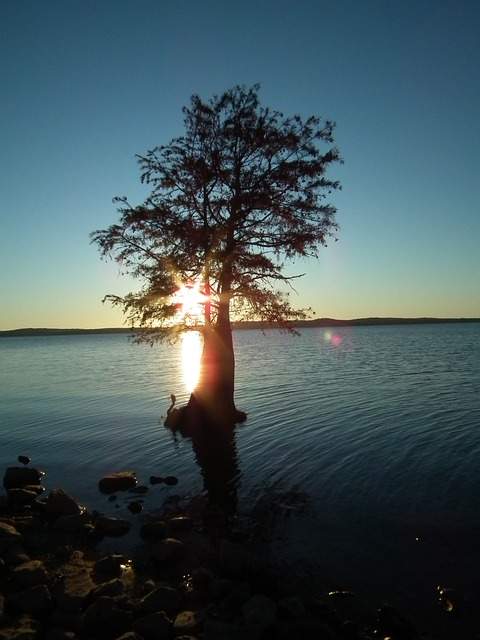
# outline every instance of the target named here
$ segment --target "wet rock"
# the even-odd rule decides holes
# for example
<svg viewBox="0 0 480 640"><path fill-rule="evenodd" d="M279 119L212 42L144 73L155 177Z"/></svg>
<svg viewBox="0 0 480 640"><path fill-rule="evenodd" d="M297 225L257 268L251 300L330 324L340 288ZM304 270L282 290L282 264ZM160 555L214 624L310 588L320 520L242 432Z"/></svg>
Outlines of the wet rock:
<svg viewBox="0 0 480 640"><path fill-rule="evenodd" d="M193 519L187 516L177 516L167 521L168 529L169 533L175 534L182 533L190 531L193 527L194 523Z"/></svg>
<svg viewBox="0 0 480 640"><path fill-rule="evenodd" d="M129 503L128 506L129 511L133 514L138 514L142 512L143 508L143 507L142 503L138 501L134 501Z"/></svg>
<svg viewBox="0 0 480 640"><path fill-rule="evenodd" d="M139 603L139 610L145 613L153 613L159 611L164 611L169 614L177 612L181 605L181 593L172 587L165 586L161 586L144 596Z"/></svg>
<svg viewBox="0 0 480 640"><path fill-rule="evenodd" d="M24 515L15 517L15 528L21 533L36 531L40 530L42 528L42 524L41 520L37 517L29 515Z"/></svg>
<svg viewBox="0 0 480 640"><path fill-rule="evenodd" d="M95 530L101 535L109 537L119 537L125 535L129 531L131 526L128 521L112 517L100 516L95 522Z"/></svg>
<svg viewBox="0 0 480 640"><path fill-rule="evenodd" d="M150 476L150 478L149 480L151 485L154 485L163 483L164 479L163 477L157 476Z"/></svg>
<svg viewBox="0 0 480 640"><path fill-rule="evenodd" d="M102 558L95 563L94 569L96 574L101 575L105 577L120 577L122 574L122 566L126 563L126 559L123 555L117 554L112 554Z"/></svg>
<svg viewBox="0 0 480 640"><path fill-rule="evenodd" d="M5 489L22 488L26 485L37 485L41 484L41 479L45 474L37 469L29 467L10 467L6 469L3 481Z"/></svg>
<svg viewBox="0 0 480 640"><path fill-rule="evenodd" d="M143 640L143 638L136 633L134 632L127 632L121 636L116 639L117 640Z"/></svg>
<svg viewBox="0 0 480 640"><path fill-rule="evenodd" d="M57 602L57 606L63 611L74 613L81 611L91 593L96 586L91 578L90 573L86 567L69 565L71 566L65 568L66 574L60 582L56 586L54 594Z"/></svg>
<svg viewBox="0 0 480 640"><path fill-rule="evenodd" d="M166 476L163 480L163 482L167 485L172 486L178 484L178 478L174 476Z"/></svg>
<svg viewBox="0 0 480 640"><path fill-rule="evenodd" d="M352 598L355 596L354 592L347 590L334 590L329 592L328 593L328 597L334 600L339 599Z"/></svg>
<svg viewBox="0 0 480 640"><path fill-rule="evenodd" d="M5 552L4 557L6 564L10 567L17 567L30 561L30 557L26 554L24 548L20 545L14 545Z"/></svg>
<svg viewBox="0 0 480 640"><path fill-rule="evenodd" d="M159 540L165 538L167 534L166 531L166 526L164 521L156 521L154 522L148 522L143 524L140 530L140 534L142 538L150 540Z"/></svg>
<svg viewBox="0 0 480 640"><path fill-rule="evenodd" d="M18 566L13 570L12 575L13 580L16 585L21 588L27 588L45 584L48 580L48 575L43 562L36 560L31 560Z"/></svg>
<svg viewBox="0 0 480 640"><path fill-rule="evenodd" d="M147 486L143 485L139 485L129 490L130 493L141 495L146 495L144 494L148 493L149 489Z"/></svg>
<svg viewBox="0 0 480 640"><path fill-rule="evenodd" d="M102 596L87 608L84 615L83 629L85 633L97 638L114 638L127 630L131 629L132 623L132 618L131 613L120 608L115 598Z"/></svg>
<svg viewBox="0 0 480 640"><path fill-rule="evenodd" d="M174 538L167 538L156 543L152 549L152 557L160 564L172 564L184 557L186 550L184 543Z"/></svg>
<svg viewBox="0 0 480 640"><path fill-rule="evenodd" d="M157 612L138 619L134 624L134 631L140 634L146 640L167 640L170 638L172 629L172 621L166 616L164 612Z"/></svg>
<svg viewBox="0 0 480 640"><path fill-rule="evenodd" d="M412 624L401 614L393 607L389 605L383 605L378 611L378 624L380 632L384 634L384 636L391 636L400 638L403 640L413 640L416 636L416 634Z"/></svg>
<svg viewBox="0 0 480 640"><path fill-rule="evenodd" d="M44 584L40 584L10 596L9 603L16 609L24 613L29 613L33 615L42 615L51 609L52 605L52 598L48 587Z"/></svg>
<svg viewBox="0 0 480 640"><path fill-rule="evenodd" d="M189 611L183 611L176 616L173 626L175 634L182 635L196 632L201 630L203 620L201 615L199 612Z"/></svg>
<svg viewBox="0 0 480 640"><path fill-rule="evenodd" d="M82 512L82 507L78 504L76 500L69 495L62 489L53 489L50 493L45 504L45 512L50 515L57 518L61 516L78 515Z"/></svg>
<svg viewBox="0 0 480 640"><path fill-rule="evenodd" d="M460 600L458 593L454 589L446 587L441 586L437 586L438 600L439 605L445 612L450 613L458 613Z"/></svg>
<svg viewBox="0 0 480 640"><path fill-rule="evenodd" d="M36 493L25 488L16 488L14 489L9 489L7 492L9 503L15 507L24 505L31 504L38 498L37 493Z"/></svg>
<svg viewBox="0 0 480 640"><path fill-rule="evenodd" d="M12 626L0 629L0 640L37 640L40 636L40 624L29 616L25 615L17 619L12 625Z"/></svg>
<svg viewBox="0 0 480 640"><path fill-rule="evenodd" d="M55 530L67 532L72 533L83 531L86 524L89 524L91 517L87 512L80 513L71 515L63 515L57 518L54 525Z"/></svg>
<svg viewBox="0 0 480 640"><path fill-rule="evenodd" d="M102 493L109 494L119 491L125 491L131 489L137 485L137 479L134 471L124 471L122 472L113 473L103 477L99 482L99 489Z"/></svg>
<svg viewBox="0 0 480 640"><path fill-rule="evenodd" d="M76 640L77 636L71 631L67 631L63 629L59 628L52 628L46 632L45 640Z"/></svg>
<svg viewBox="0 0 480 640"><path fill-rule="evenodd" d="M23 488L26 490L35 492L38 496L43 494L45 490L45 487L41 485L37 484L33 484L31 485L25 485Z"/></svg>
<svg viewBox="0 0 480 640"><path fill-rule="evenodd" d="M266 596L260 595L255 595L246 602L242 608L242 612L245 623L248 626L262 631L271 626L275 623L277 608L275 602Z"/></svg>
<svg viewBox="0 0 480 640"><path fill-rule="evenodd" d="M282 598L278 603L278 607L280 615L290 619L301 618L306 614L306 610L303 602L300 597L294 596Z"/></svg>
<svg viewBox="0 0 480 640"><path fill-rule="evenodd" d="M105 596L114 597L120 595L124 592L125 587L123 581L117 578L111 580L101 584L97 587L91 592L91 598L94 600L100 597Z"/></svg>
<svg viewBox="0 0 480 640"><path fill-rule="evenodd" d="M19 455L17 459L21 464L26 465L30 463L31 462L31 458L28 456L23 455Z"/></svg>
<svg viewBox="0 0 480 640"><path fill-rule="evenodd" d="M7 549L13 545L18 543L22 541L22 536L15 527L11 525L4 522L0 522L0 553L2 553Z"/></svg>

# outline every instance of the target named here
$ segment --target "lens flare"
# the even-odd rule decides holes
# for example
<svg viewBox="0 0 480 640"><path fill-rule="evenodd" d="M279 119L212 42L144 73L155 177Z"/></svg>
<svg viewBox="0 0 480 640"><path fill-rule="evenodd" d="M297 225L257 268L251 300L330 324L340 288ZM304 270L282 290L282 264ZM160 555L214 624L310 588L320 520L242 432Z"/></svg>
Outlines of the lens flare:
<svg viewBox="0 0 480 640"><path fill-rule="evenodd" d="M324 332L324 341L332 345L333 346L338 347L342 343L343 339L339 334L333 333L328 330Z"/></svg>

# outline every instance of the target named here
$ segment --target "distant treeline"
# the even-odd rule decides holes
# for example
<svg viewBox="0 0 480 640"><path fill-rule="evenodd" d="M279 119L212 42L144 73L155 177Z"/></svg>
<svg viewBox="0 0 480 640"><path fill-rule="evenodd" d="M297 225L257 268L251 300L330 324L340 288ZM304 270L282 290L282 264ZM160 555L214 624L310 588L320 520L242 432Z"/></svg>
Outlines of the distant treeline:
<svg viewBox="0 0 480 640"><path fill-rule="evenodd" d="M372 317L347 320L324 318L292 322L291 326L297 328L348 326L393 325L434 324L465 323L480 323L480 318L430 318L426 317L416 318L396 318ZM61 335L106 334L134 334L136 329L128 328L69 329L33 328L23 328L4 331L0 331L0 337L42 336ZM278 326L260 321L242 321L232 323L234 329L278 329Z"/></svg>

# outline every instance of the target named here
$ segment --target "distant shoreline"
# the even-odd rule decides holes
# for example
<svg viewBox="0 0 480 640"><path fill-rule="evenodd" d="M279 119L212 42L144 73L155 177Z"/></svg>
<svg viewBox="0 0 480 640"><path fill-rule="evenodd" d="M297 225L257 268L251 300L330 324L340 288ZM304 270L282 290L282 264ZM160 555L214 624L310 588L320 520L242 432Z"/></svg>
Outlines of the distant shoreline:
<svg viewBox="0 0 480 640"><path fill-rule="evenodd" d="M323 318L292 322L291 327L300 328L359 326L404 325L433 324L474 323L480 323L480 318L431 318L427 317L409 318L371 317L346 320ZM17 329L0 331L0 337L16 337L39 336L99 334L134 334L136 329L126 328L69 329L63 328L21 328ZM238 330L247 329L279 329L279 327L260 321L232 322L233 328Z"/></svg>

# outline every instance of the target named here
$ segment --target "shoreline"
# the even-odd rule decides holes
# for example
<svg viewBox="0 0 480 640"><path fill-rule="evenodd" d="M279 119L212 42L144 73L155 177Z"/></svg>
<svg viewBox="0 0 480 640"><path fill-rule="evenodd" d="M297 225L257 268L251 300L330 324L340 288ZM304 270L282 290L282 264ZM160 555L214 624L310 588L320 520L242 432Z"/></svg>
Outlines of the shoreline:
<svg viewBox="0 0 480 640"><path fill-rule="evenodd" d="M142 514L138 506L156 483L177 484L174 477L150 477L150 485L139 485L134 471L112 474L99 481L99 489L113 505L121 493L137 508L130 510L140 522L140 542L127 552L116 549L116 544L132 529L129 521L88 510L61 489L52 489L44 499L42 487L43 473L30 466L8 468L4 477L5 495L0 497L0 640L74 640L78 638L101 638L131 640L159 640L187 634L190 639L223 640L318 638L333 640L374 640L385 637L407 640L437 637L418 633L408 618L388 604L368 602L360 596L337 586L314 591L292 580L251 547L242 532L230 524L228 516L204 497L193 498L186 506L169 499L160 511ZM448 591L439 594L441 607L456 606L454 595Z"/></svg>

